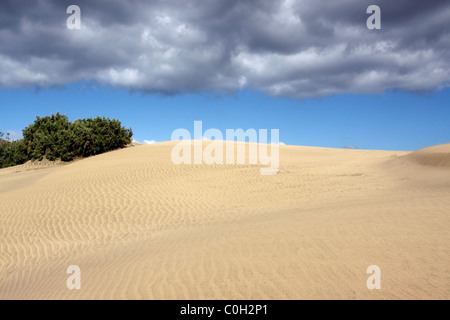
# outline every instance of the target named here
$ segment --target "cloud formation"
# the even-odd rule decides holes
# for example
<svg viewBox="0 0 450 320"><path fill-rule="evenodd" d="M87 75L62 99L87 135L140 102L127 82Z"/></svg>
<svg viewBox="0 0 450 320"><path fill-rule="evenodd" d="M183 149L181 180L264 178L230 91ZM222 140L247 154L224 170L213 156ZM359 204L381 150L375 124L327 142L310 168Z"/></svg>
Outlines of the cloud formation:
<svg viewBox="0 0 450 320"><path fill-rule="evenodd" d="M153 140L143 140L143 142L142 143L137 140L133 138L132 141L133 143L144 144L148 145L157 143L157 141Z"/></svg>
<svg viewBox="0 0 450 320"><path fill-rule="evenodd" d="M243 0L155 0L77 1L55 0L38 1L18 0L1 0L0 5L0 86L4 88L60 86L80 81L93 81L129 90L150 93L177 94L209 91L228 92L249 88L271 95L297 98L326 96L343 93L379 93L389 89L398 89L423 92L448 86L450 81L450 3L446 0L342 0L338 1L320 0ZM367 30L367 7L373 4L381 6L382 30ZM66 29L67 6L75 4L81 7L81 30Z"/></svg>

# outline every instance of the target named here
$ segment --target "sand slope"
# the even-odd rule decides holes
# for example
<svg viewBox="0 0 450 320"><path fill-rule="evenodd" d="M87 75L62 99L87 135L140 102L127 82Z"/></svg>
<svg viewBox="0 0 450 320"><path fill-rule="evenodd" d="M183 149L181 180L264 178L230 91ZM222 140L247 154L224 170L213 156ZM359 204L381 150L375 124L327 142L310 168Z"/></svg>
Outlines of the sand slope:
<svg viewBox="0 0 450 320"><path fill-rule="evenodd" d="M450 167L450 144L434 146L419 150L409 155L410 158L420 164L429 166L440 167Z"/></svg>
<svg viewBox="0 0 450 320"><path fill-rule="evenodd" d="M448 145L414 153L400 152L349 150L286 146L280 146L280 173L272 176L261 176L257 165L174 165L169 158L175 141L145 146L138 146L109 153L41 171L12 172L0 171L0 299L297 299L320 298L333 299L450 298L450 168L446 167L449 152ZM66 267L73 264L81 266L82 289L71 291L66 288ZM368 291L366 268L372 264L380 266L382 273L382 290Z"/></svg>

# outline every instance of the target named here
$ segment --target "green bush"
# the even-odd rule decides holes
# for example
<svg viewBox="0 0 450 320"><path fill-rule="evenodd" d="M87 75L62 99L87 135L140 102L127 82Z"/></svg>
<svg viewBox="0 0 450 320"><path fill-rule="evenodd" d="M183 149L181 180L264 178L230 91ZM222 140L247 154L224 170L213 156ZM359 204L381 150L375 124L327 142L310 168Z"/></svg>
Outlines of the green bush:
<svg viewBox="0 0 450 320"><path fill-rule="evenodd" d="M23 135L27 148L28 157L32 160L42 160L44 156L49 160L53 161L61 157L61 155L66 154L68 151L70 141L68 141L71 124L67 117L57 113L57 114L41 118L37 117L34 123L23 130Z"/></svg>
<svg viewBox="0 0 450 320"><path fill-rule="evenodd" d="M2 139L3 134L0 135L0 167L5 167L23 163L29 160L41 160L45 157L49 160L53 161L57 159L64 161L69 161L76 157L85 157L102 153L124 147L130 143L133 134L131 129L124 128L118 120L101 117L77 120L71 124L66 115L57 114L41 118L37 117L34 123L23 130L23 139L21 140L12 142Z"/></svg>
<svg viewBox="0 0 450 320"><path fill-rule="evenodd" d="M82 156L89 156L98 154L123 147L131 142L132 133L131 129L126 129L122 127L120 121L97 117L94 119L87 119L77 120L73 123L71 132L72 136L74 154Z"/></svg>
<svg viewBox="0 0 450 320"><path fill-rule="evenodd" d="M2 139L3 133L0 132L0 168L3 168L19 164L25 163L28 159L26 150L26 146L23 140L13 141L6 140Z"/></svg>

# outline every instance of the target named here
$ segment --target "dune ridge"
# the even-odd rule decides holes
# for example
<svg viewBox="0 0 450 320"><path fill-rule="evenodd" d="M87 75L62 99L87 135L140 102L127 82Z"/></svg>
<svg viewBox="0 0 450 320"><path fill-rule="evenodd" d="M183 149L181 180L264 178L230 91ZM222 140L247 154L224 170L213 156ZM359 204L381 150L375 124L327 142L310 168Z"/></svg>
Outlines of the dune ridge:
<svg viewBox="0 0 450 320"><path fill-rule="evenodd" d="M420 164L429 166L442 167L450 167L450 144L445 144L443 145L433 146L419 150L410 154L409 157L414 161Z"/></svg>
<svg viewBox="0 0 450 320"><path fill-rule="evenodd" d="M430 166L428 161L416 160L422 153L280 146L280 173L272 176L260 176L258 165L174 165L170 157L174 141L119 150L53 168L37 177L35 172L47 170L0 173L0 299L322 299L448 299L450 295L450 185L442 182L450 177L448 168L438 159ZM366 267L374 264L380 266L382 273L382 290L371 291L366 288ZM82 275L82 289L70 291L66 287L66 267L79 264ZM424 184L420 179L407 179L409 172L420 172L429 177L429 171L438 170L440 174ZM19 174L21 182L12 186L13 174ZM439 147L439 153L448 154L445 148Z"/></svg>

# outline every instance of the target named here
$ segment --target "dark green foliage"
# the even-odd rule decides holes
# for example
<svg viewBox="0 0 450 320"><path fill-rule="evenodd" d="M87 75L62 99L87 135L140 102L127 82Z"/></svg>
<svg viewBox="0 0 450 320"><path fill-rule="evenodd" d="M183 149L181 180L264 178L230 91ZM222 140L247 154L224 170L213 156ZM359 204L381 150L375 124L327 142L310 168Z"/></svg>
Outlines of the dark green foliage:
<svg viewBox="0 0 450 320"><path fill-rule="evenodd" d="M2 139L3 133L0 132L0 168L3 168L19 164L25 163L28 159L26 150L26 146L23 140L13 141L6 140Z"/></svg>
<svg viewBox="0 0 450 320"><path fill-rule="evenodd" d="M67 117L57 113L57 114L41 118L37 117L34 123L23 130L23 136L27 146L28 157L32 160L41 160L45 155L48 160L53 161L67 153L69 147L68 142L69 133L71 128L71 124Z"/></svg>
<svg viewBox="0 0 450 320"><path fill-rule="evenodd" d="M61 159L63 161L69 161L76 157L85 157L102 153L124 147L131 142L131 138L133 134L131 129L127 129L121 126L121 122L117 120L101 117L77 120L71 123L65 115L57 114L41 118L37 117L34 123L23 130L23 139L21 140L12 142L2 139L3 134L0 132L0 167L5 167L23 163L30 159L33 160L41 160L45 157L49 160Z"/></svg>
<svg viewBox="0 0 450 320"><path fill-rule="evenodd" d="M120 121L116 120L111 120L98 117L94 119L88 119L76 120L73 124L71 132L73 144L72 149L76 155L84 156L88 156L97 154L120 148L130 143L131 143L132 132L131 129L126 129L122 127Z"/></svg>

